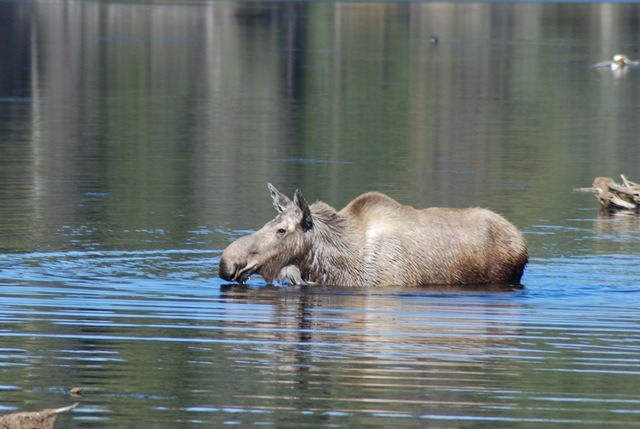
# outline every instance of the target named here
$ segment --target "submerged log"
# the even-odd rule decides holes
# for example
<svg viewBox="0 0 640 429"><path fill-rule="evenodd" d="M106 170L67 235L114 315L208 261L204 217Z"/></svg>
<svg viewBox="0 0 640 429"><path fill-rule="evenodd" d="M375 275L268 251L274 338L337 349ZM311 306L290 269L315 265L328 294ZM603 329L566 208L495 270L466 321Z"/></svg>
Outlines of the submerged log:
<svg viewBox="0 0 640 429"><path fill-rule="evenodd" d="M68 406L55 409L48 409L32 412L18 412L5 415L0 417L0 429L54 429L54 424L58 414L68 411L78 406L78 402Z"/></svg>
<svg viewBox="0 0 640 429"><path fill-rule="evenodd" d="M592 187L588 188L577 188L573 191L580 192L587 192L594 193L598 199L602 209L606 211L615 211L626 210L640 213L640 185L631 181L627 180L625 176L621 174L622 184L616 183L613 179L605 177L597 177L594 181Z"/></svg>

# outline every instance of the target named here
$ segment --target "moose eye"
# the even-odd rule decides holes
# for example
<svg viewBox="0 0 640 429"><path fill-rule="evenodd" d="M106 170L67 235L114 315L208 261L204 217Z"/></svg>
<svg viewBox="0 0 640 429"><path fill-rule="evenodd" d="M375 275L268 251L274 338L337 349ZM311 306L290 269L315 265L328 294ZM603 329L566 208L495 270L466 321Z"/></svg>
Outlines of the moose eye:
<svg viewBox="0 0 640 429"><path fill-rule="evenodd" d="M284 236L286 234L286 230L282 228L281 228L277 230L277 235L280 236Z"/></svg>

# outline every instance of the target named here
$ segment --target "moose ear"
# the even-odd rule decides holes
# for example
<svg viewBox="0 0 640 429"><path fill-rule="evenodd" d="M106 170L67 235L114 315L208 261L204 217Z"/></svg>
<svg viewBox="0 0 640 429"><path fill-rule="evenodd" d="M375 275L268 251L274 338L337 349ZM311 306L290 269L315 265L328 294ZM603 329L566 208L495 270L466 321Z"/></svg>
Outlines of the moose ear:
<svg viewBox="0 0 640 429"><path fill-rule="evenodd" d="M304 198L300 190L296 190L294 197L294 202L300 209L302 213L301 226L305 232L309 230L313 227L313 221L311 211L308 204Z"/></svg>
<svg viewBox="0 0 640 429"><path fill-rule="evenodd" d="M268 187L273 201L273 205L278 212L281 213L289 206L291 205L291 200L287 197L281 193L270 183L268 183Z"/></svg>

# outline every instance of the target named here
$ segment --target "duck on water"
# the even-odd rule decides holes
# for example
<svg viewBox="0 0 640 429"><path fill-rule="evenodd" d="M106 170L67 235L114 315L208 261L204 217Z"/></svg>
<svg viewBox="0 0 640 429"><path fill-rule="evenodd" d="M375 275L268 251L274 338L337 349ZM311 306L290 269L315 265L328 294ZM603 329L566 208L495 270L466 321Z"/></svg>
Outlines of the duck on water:
<svg viewBox="0 0 640 429"><path fill-rule="evenodd" d="M593 68L609 68L613 70L620 69L626 67L640 67L640 61L634 61L629 59L626 55L620 54L616 54L611 61L601 61L590 66Z"/></svg>

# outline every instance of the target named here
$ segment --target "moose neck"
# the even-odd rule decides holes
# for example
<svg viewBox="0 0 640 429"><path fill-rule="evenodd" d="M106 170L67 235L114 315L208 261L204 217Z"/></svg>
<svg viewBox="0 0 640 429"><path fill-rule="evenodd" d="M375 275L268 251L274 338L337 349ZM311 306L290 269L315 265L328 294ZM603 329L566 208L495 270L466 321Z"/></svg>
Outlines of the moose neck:
<svg viewBox="0 0 640 429"><path fill-rule="evenodd" d="M300 262L300 270L305 280L309 282L323 284L351 286L362 282L361 252L357 245L356 228L346 219L329 206L319 201L311 206L314 223L313 228L308 232L307 245L308 251L305 258Z"/></svg>

